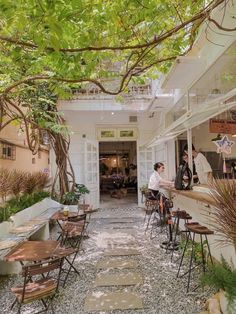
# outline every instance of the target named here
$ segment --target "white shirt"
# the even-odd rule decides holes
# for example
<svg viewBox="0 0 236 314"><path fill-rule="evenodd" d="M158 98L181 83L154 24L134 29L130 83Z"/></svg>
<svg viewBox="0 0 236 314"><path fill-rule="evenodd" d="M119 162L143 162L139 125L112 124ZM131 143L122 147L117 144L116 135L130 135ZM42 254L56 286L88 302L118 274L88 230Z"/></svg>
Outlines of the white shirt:
<svg viewBox="0 0 236 314"><path fill-rule="evenodd" d="M160 175L157 171L154 171L150 177L149 181L148 188L149 189L153 190L158 191L160 187L160 183L162 179Z"/></svg>
<svg viewBox="0 0 236 314"><path fill-rule="evenodd" d="M208 173L213 171L212 170L212 169L206 158L202 153L198 153L196 157L194 159L195 164L196 168L197 176L198 174L199 182L202 184L207 184L208 182Z"/></svg>

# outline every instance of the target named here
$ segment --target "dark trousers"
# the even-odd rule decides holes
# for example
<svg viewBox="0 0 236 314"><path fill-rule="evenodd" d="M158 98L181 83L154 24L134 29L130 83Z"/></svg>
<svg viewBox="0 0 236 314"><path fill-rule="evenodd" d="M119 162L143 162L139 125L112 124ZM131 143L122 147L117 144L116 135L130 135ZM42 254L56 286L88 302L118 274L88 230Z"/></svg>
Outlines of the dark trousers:
<svg viewBox="0 0 236 314"><path fill-rule="evenodd" d="M149 193L150 191L148 199L153 200L159 200L159 190L155 190L149 189Z"/></svg>

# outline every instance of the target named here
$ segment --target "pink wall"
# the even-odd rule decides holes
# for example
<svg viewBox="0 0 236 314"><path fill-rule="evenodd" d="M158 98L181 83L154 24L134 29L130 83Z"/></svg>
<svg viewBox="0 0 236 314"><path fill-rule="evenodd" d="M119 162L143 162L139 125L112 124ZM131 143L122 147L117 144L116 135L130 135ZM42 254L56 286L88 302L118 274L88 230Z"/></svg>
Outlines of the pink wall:
<svg viewBox="0 0 236 314"><path fill-rule="evenodd" d="M11 169L16 169L28 171L30 172L39 171L49 172L50 167L48 161L49 155L49 151L45 150L41 150L39 154L33 155L31 151L28 149L27 144L25 133L19 133L20 126L18 125L10 124L0 132L0 140L2 139L7 141L13 144L20 145L20 147L16 145L16 156L15 160L0 159L0 167ZM35 163L32 162L33 157L35 159Z"/></svg>
<svg viewBox="0 0 236 314"><path fill-rule="evenodd" d="M16 145L16 159L14 160L0 159L0 166L4 168L12 169L16 169L28 171L30 172L39 171L49 172L50 168L48 163L49 153L48 151L41 151L41 157L40 159L38 154L34 155L32 155L32 153L29 149L25 148L17 147ZM35 158L35 162L33 165L32 161L32 158Z"/></svg>

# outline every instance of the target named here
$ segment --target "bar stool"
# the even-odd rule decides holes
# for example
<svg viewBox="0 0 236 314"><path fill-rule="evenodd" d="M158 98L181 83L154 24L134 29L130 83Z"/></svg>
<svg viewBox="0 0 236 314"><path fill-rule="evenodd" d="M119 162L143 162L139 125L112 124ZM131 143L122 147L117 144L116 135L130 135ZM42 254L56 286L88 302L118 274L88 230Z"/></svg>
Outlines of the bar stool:
<svg viewBox="0 0 236 314"><path fill-rule="evenodd" d="M207 262L205 257L203 243L202 237L205 236L206 244L207 244L208 252L212 265L213 263L212 256L211 254L207 236L210 235L214 234L214 232L206 227L201 225L200 224L196 222L197 223L186 223L185 225L187 233L188 233L186 242L181 258L180 264L178 270L177 277L178 279L181 267L183 263L183 259L186 251L189 240L192 239L191 253L188 271L183 274L183 275L179 276L182 277L187 274L188 274L187 288L187 293L189 290L191 275L192 270L198 266L202 265L203 271L204 273L206 270L206 266ZM201 255L201 262L193 267L192 267L195 248L195 238L196 234L201 236L200 237Z"/></svg>
<svg viewBox="0 0 236 314"><path fill-rule="evenodd" d="M157 200L152 200L146 199L145 204L146 207L145 210L144 225L146 221L147 216L148 217L147 224L146 223L145 234L147 230L148 230L150 222L152 215L157 209L159 205L159 201Z"/></svg>
<svg viewBox="0 0 236 314"><path fill-rule="evenodd" d="M178 244L180 244L176 241L178 233L182 233L186 232L186 229L181 231L179 229L180 221L183 220L185 225L193 218L184 210L177 209L179 210L173 211L172 210L171 215L174 219L173 228L172 227L173 232L172 239L171 238L172 243L170 243L171 249L172 247L171 261L172 263L174 252L174 250L178 250Z"/></svg>
<svg viewBox="0 0 236 314"><path fill-rule="evenodd" d="M170 210L173 206L173 202L165 197L165 195L161 193L159 193L159 202L155 212L151 231L150 236L151 239L155 238L158 235L164 232L166 232L167 236L170 235L171 237L172 233L173 232L169 232L169 235L168 232L168 223L170 215ZM162 243L165 248L169 241L166 241ZM169 230L172 231L171 228L169 228Z"/></svg>

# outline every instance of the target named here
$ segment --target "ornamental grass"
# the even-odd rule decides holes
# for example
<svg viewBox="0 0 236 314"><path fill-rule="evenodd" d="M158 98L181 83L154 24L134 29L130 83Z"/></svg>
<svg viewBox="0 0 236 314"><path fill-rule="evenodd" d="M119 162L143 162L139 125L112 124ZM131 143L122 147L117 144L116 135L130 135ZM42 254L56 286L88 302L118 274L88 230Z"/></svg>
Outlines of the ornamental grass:
<svg viewBox="0 0 236 314"><path fill-rule="evenodd" d="M8 169L2 168L0 168L0 196L3 202L6 200L7 195L9 195L11 187L11 173Z"/></svg>
<svg viewBox="0 0 236 314"><path fill-rule="evenodd" d="M45 187L48 180L48 175L45 173L38 171L39 172L28 173L27 172L24 181L23 193L32 194L34 191L41 190Z"/></svg>
<svg viewBox="0 0 236 314"><path fill-rule="evenodd" d="M211 184L211 195L215 202L215 208L211 215L211 224L215 231L220 235L221 235L222 239L219 239L220 243L225 245L232 244L236 247L236 180L225 179L223 180L213 180Z"/></svg>
<svg viewBox="0 0 236 314"><path fill-rule="evenodd" d="M10 190L12 194L16 197L18 197L23 190L24 188L25 180L26 176L26 172L20 170L16 170L11 171L10 176Z"/></svg>

